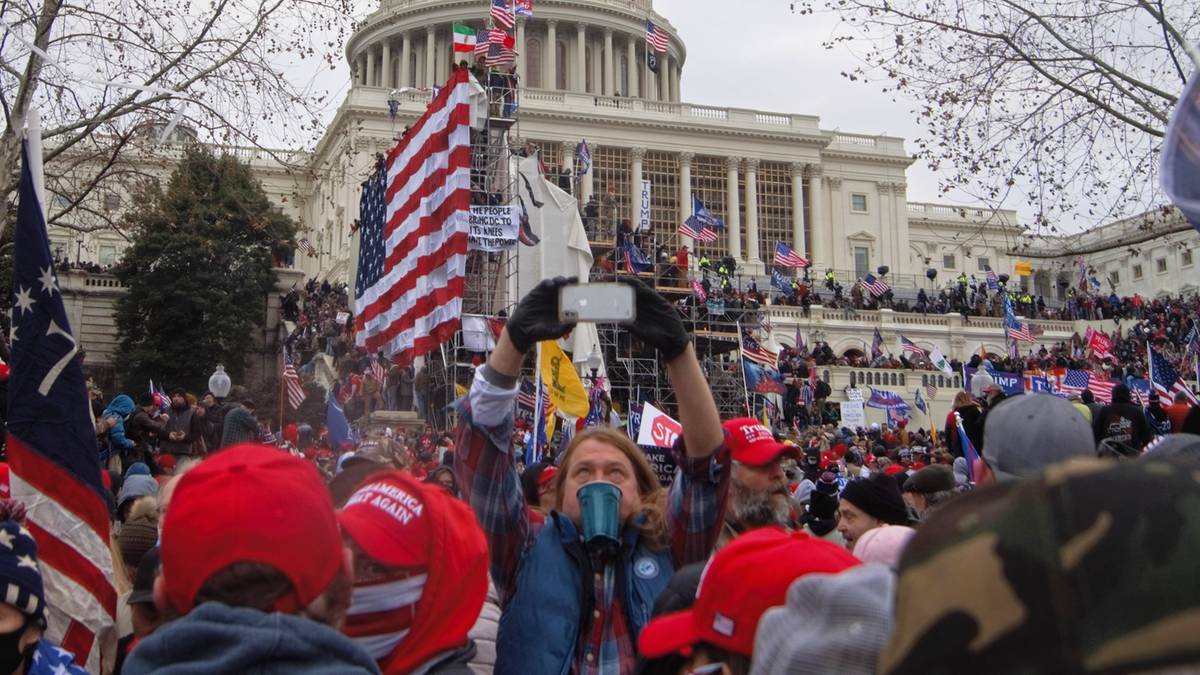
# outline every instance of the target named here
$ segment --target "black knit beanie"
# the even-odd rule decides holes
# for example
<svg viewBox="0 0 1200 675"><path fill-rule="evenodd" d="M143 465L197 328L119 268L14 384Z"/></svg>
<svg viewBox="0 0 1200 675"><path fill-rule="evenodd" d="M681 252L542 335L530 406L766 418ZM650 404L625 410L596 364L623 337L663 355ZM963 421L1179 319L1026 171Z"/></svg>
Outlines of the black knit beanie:
<svg viewBox="0 0 1200 675"><path fill-rule="evenodd" d="M888 524L899 525L907 525L909 521L908 513L896 480L891 476L881 473L875 473L867 478L854 480L848 483L843 490L841 498L857 507L868 515Z"/></svg>

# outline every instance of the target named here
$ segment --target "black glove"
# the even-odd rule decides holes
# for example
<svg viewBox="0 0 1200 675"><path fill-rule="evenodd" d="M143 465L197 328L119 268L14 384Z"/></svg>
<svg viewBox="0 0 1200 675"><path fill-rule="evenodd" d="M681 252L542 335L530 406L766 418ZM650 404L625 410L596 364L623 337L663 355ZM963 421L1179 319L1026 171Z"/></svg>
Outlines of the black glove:
<svg viewBox="0 0 1200 675"><path fill-rule="evenodd" d="M643 342L657 349L661 354L665 362L669 362L684 352L691 339L676 308L653 289L637 278L624 278L619 281L631 286L635 289L636 312L636 321L626 326L633 335Z"/></svg>
<svg viewBox="0 0 1200 675"><path fill-rule="evenodd" d="M559 338L570 332L574 325L561 323L558 317L560 288L577 282L577 277L558 277L541 281L516 306L506 324L509 337L515 347L522 353L526 353L539 341Z"/></svg>

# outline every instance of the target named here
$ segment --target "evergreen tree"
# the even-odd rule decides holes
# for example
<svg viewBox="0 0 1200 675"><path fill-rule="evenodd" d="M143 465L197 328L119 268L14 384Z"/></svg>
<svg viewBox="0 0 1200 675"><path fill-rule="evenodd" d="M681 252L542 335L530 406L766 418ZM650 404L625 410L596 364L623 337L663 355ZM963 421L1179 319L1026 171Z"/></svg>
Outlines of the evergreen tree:
<svg viewBox="0 0 1200 675"><path fill-rule="evenodd" d="M181 386L204 392L209 375L218 363L224 364L234 382L240 379L254 343L253 331L264 319L264 298L274 290L273 260L285 257L294 246L296 224L271 203L248 166L229 156L215 157L202 148L189 148L164 187L149 185L138 201L142 205L126 217L125 228L132 233L132 244L113 271L129 290L116 306L120 343L114 359L118 372L126 383L145 383L151 378L169 387Z"/></svg>

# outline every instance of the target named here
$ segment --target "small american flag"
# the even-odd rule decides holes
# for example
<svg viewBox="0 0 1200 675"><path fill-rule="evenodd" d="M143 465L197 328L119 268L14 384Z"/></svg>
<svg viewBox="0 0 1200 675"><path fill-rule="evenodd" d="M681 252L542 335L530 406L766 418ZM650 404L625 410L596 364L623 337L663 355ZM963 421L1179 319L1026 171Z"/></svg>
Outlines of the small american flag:
<svg viewBox="0 0 1200 675"><path fill-rule="evenodd" d="M742 334L742 351L744 356L754 362L770 368L776 368L778 357L776 353L765 348L754 338L750 334L747 329L743 329Z"/></svg>
<svg viewBox="0 0 1200 675"><path fill-rule="evenodd" d="M284 365L282 376L286 386L288 401L293 409L299 409L300 405L306 400L306 393L297 372L294 367L291 357L286 354L284 356Z"/></svg>
<svg viewBox="0 0 1200 675"><path fill-rule="evenodd" d="M872 295L876 297L881 297L890 290L890 286L883 280L878 278L871 274L867 274L860 282L868 291Z"/></svg>
<svg viewBox="0 0 1200 675"><path fill-rule="evenodd" d="M1164 401L1173 401L1179 397L1190 401L1193 405L1197 405L1197 397L1184 382L1178 372L1160 352L1147 345L1151 378L1154 389Z"/></svg>
<svg viewBox="0 0 1200 675"><path fill-rule="evenodd" d="M716 241L719 236L717 232L705 225L701 225L698 219L693 215L688 218L678 229L678 234L703 242L710 243Z"/></svg>
<svg viewBox="0 0 1200 675"><path fill-rule="evenodd" d="M1034 343L1036 339L1031 333L1029 324L1014 319L1010 321L1006 319L1005 324L1006 331L1009 339L1020 342Z"/></svg>
<svg viewBox="0 0 1200 675"><path fill-rule="evenodd" d="M576 149L576 174L580 176L587 174L591 169L592 159L592 155L589 147L585 140L581 140Z"/></svg>
<svg viewBox="0 0 1200 675"><path fill-rule="evenodd" d="M922 356L926 356L927 352L923 349L905 337L901 335L900 338L902 352L907 352Z"/></svg>
<svg viewBox="0 0 1200 675"><path fill-rule="evenodd" d="M990 290L994 290L998 288L999 279L997 273L989 266L985 265L985 274L988 287Z"/></svg>
<svg viewBox="0 0 1200 675"><path fill-rule="evenodd" d="M936 396L938 390L936 386L930 383L924 385L925 394L928 400L933 400Z"/></svg>
<svg viewBox="0 0 1200 675"><path fill-rule="evenodd" d="M477 57L487 57L490 47L490 40L491 30L483 29L477 32L476 39L474 46L474 55Z"/></svg>
<svg viewBox="0 0 1200 675"><path fill-rule="evenodd" d="M1059 391L1068 394L1080 394L1088 388L1090 376L1088 371L1072 370L1068 370L1062 377L1058 387Z"/></svg>
<svg viewBox="0 0 1200 675"><path fill-rule="evenodd" d="M512 7L509 4L507 0L492 0L490 12L490 16L497 26L501 26L507 29L513 29L516 22Z"/></svg>
<svg viewBox="0 0 1200 675"><path fill-rule="evenodd" d="M298 241L298 248L303 252L310 257L317 257L317 252L311 243L307 238L303 238Z"/></svg>
<svg viewBox="0 0 1200 675"><path fill-rule="evenodd" d="M774 264L781 267L798 268L808 268L809 262L798 254L789 246L782 242L777 242L774 257Z"/></svg>
<svg viewBox="0 0 1200 675"><path fill-rule="evenodd" d="M385 382L386 374L386 370L379 357L372 357L370 363L370 372L375 379L381 383Z"/></svg>
<svg viewBox="0 0 1200 675"><path fill-rule="evenodd" d="M514 40L511 36L506 35L504 40L500 43L492 42L489 46L488 52L485 58L485 65L493 67L507 66L513 64L516 59L516 53L513 48Z"/></svg>
<svg viewBox="0 0 1200 675"><path fill-rule="evenodd" d="M649 47L656 53L663 53L667 52L669 42L669 38L668 34L652 22L647 19L646 30L646 41Z"/></svg>
<svg viewBox="0 0 1200 675"><path fill-rule="evenodd" d="M519 409L531 412L534 410L537 402L537 394L534 385L528 381L522 381L521 385L518 392L517 401Z"/></svg>

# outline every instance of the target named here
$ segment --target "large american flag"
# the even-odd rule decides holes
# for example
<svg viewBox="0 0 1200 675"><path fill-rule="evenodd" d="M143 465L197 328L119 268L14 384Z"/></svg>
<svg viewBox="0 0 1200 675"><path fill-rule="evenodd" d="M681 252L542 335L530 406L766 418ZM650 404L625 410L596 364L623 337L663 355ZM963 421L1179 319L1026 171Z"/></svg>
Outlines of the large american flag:
<svg viewBox="0 0 1200 675"><path fill-rule="evenodd" d="M870 294L876 297L882 297L890 290L890 286L882 279L880 279L871 274L867 274L860 282L867 290Z"/></svg>
<svg viewBox="0 0 1200 675"><path fill-rule="evenodd" d="M470 83L467 69L456 69L451 79L364 187L361 205L362 230L356 296L356 344L371 353L384 349L385 355L404 366L452 338L460 323L468 238L468 216L470 204Z"/></svg>
<svg viewBox="0 0 1200 675"><path fill-rule="evenodd" d="M782 242L777 242L773 261L775 265L783 267L796 268L807 268L809 264L808 260L799 255L789 246Z"/></svg>
<svg viewBox="0 0 1200 675"><path fill-rule="evenodd" d="M301 238L298 242L298 248L303 252L310 257L315 257L317 254L316 250L307 238Z"/></svg>
<svg viewBox="0 0 1200 675"><path fill-rule="evenodd" d="M1016 341L1032 343L1036 341L1030 329L1029 325L1016 319L1010 298L1006 295L1004 298L1004 325L1007 337L1012 340Z"/></svg>
<svg viewBox="0 0 1200 675"><path fill-rule="evenodd" d="M650 49L657 53L664 53L668 50L669 37L667 33L657 26L651 21L647 19L646 30L646 42Z"/></svg>
<svg viewBox="0 0 1200 675"><path fill-rule="evenodd" d="M778 355L762 346L755 338L751 336L748 330L742 329L742 351L744 356L754 362L773 369L777 367Z"/></svg>
<svg viewBox="0 0 1200 675"><path fill-rule="evenodd" d="M284 358L284 364L282 374L286 387L288 402L293 409L299 409L300 405L306 400L306 394L302 382L295 369L291 357L285 353Z"/></svg>
<svg viewBox="0 0 1200 675"><path fill-rule="evenodd" d="M497 26L501 26L506 29L513 29L516 21L513 11L507 0L492 0L490 12L491 18Z"/></svg>
<svg viewBox="0 0 1200 675"><path fill-rule="evenodd" d="M1185 399L1193 405L1197 405L1197 398L1180 376L1178 372L1162 354L1147 344L1148 356L1152 385L1163 401L1171 402L1179 398Z"/></svg>
<svg viewBox="0 0 1200 675"><path fill-rule="evenodd" d="M11 376L8 385L8 457L11 468L11 497L24 503L28 510L26 525L38 544L46 601L47 639L74 653L89 672L108 672L115 662L117 594L113 585L113 559L109 547L109 514L105 499L97 443L77 343L70 330L54 268L39 193L34 184L34 172L41 172L40 145L24 140L17 217L13 243Z"/></svg>

